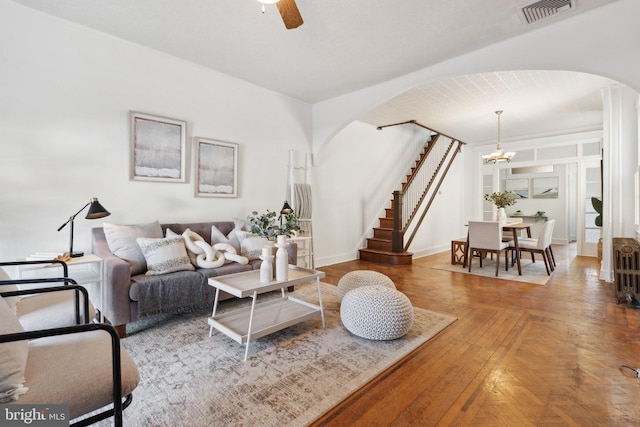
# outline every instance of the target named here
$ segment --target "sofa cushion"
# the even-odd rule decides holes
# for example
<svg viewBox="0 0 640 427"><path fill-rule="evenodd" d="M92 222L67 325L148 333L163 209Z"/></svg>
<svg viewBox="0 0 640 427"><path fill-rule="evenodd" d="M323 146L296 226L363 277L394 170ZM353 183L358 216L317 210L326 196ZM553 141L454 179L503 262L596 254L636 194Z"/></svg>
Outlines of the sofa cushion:
<svg viewBox="0 0 640 427"><path fill-rule="evenodd" d="M215 225L211 225L211 244L224 243L232 245L236 249L236 253L241 253L240 243L238 239L237 233L237 229L233 229L226 235Z"/></svg>
<svg viewBox="0 0 640 427"><path fill-rule="evenodd" d="M186 251L183 236L175 236L177 237L159 238L142 238L140 237L136 239L143 253L148 269L145 275L157 275L186 270L194 270L194 266L191 263Z"/></svg>
<svg viewBox="0 0 640 427"><path fill-rule="evenodd" d="M270 242L265 238L252 233L247 231L236 231L240 244L240 254L246 257L251 260L259 259L262 253L262 248L270 244Z"/></svg>
<svg viewBox="0 0 640 427"><path fill-rule="evenodd" d="M251 225L246 219L234 218L233 219L234 225L234 229L236 229L244 231L250 231L251 229Z"/></svg>
<svg viewBox="0 0 640 427"><path fill-rule="evenodd" d="M197 267L197 254L193 252L190 251L188 247L187 248L187 254L190 260L191 264L195 267ZM179 234L175 232L171 229L170 228L166 228L165 235L165 237L176 237L180 236L184 238L185 240L185 246L186 244L186 240L184 236Z"/></svg>
<svg viewBox="0 0 640 427"><path fill-rule="evenodd" d="M213 243L210 241L211 229L212 225L214 225L221 230L224 235L228 234L234 227L234 223L231 221L216 221L212 222L188 223L177 223L161 224L163 229L169 228L178 234L182 234L187 228L206 239L208 243Z"/></svg>
<svg viewBox="0 0 640 427"><path fill-rule="evenodd" d="M134 275L143 273L147 270L146 261L141 249L136 240L138 237L147 238L163 238L162 229L158 221L152 223L133 225L117 225L106 223L103 224L104 233L109 247L112 253L130 264L131 274Z"/></svg>
<svg viewBox="0 0 640 427"><path fill-rule="evenodd" d="M28 340L0 344L0 403L5 403L17 400L19 396L27 392L28 388L24 387L25 379L25 371L28 354ZM6 334L22 332L24 331L13 310L2 297L0 297L0 334Z"/></svg>

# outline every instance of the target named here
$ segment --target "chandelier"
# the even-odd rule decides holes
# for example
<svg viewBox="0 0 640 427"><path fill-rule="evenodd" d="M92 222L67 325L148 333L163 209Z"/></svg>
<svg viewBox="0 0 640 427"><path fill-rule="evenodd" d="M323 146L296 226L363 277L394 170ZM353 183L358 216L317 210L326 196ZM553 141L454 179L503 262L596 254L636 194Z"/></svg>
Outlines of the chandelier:
<svg viewBox="0 0 640 427"><path fill-rule="evenodd" d="M503 112L502 110L494 111L498 117L498 133L497 146L495 151L487 155L483 155L482 158L485 164L501 162L509 162L516 152L504 152L501 145L500 138L500 116Z"/></svg>

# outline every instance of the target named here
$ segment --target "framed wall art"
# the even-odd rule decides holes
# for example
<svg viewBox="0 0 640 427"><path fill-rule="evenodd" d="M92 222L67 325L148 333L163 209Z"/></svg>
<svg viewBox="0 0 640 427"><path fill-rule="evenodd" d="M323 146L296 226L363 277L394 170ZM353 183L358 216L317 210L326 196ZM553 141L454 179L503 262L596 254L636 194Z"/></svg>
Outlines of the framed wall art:
<svg viewBox="0 0 640 427"><path fill-rule="evenodd" d="M525 178L520 178L516 179L506 179L506 190L510 191L515 194L516 198L520 198L521 199L529 197L529 179Z"/></svg>
<svg viewBox="0 0 640 427"><path fill-rule="evenodd" d="M183 183L187 181L187 168L186 121L166 118L133 111L129 113L130 119L130 180L137 180Z"/></svg>
<svg viewBox="0 0 640 427"><path fill-rule="evenodd" d="M197 154L197 169L195 183L195 195L201 197L237 197L238 193L237 171L238 167L238 144L213 140L199 137L194 137Z"/></svg>
<svg viewBox="0 0 640 427"><path fill-rule="evenodd" d="M533 198L558 198L558 177L541 177L539 178L532 178Z"/></svg>

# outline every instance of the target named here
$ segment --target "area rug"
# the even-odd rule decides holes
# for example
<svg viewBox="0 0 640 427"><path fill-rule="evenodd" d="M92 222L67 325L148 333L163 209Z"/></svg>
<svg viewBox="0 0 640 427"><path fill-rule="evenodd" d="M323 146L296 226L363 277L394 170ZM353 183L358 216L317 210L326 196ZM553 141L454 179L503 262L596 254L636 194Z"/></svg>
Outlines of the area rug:
<svg viewBox="0 0 640 427"><path fill-rule="evenodd" d="M534 264L529 258L521 258L522 275L518 274L517 265L509 266L509 271L505 271L504 258L501 258L500 267L498 277L495 276L496 261L487 257L483 262L483 268L479 267L478 259L474 259L471 273L468 272L468 268L463 268L462 265L453 265L449 263L438 264L431 268L465 274L522 282L531 283L539 285L545 285L550 277L547 273L544 263L539 257Z"/></svg>
<svg viewBox="0 0 640 427"><path fill-rule="evenodd" d="M244 347L217 331L210 338L207 319L211 312L158 318L136 325L122 341L140 369L141 382L135 391L133 403L124 411L124 424L128 426L304 426L309 424L455 321L455 317L415 308L415 319L411 330L405 337L391 341L371 341L351 335L341 324L335 286L321 283L326 323L323 330L320 318L310 320L262 338L251 344L248 361L243 362ZM316 282L298 287L294 293L299 298L318 303ZM220 312L246 304L247 299L223 302ZM106 420L97 425L107 426L112 421Z"/></svg>

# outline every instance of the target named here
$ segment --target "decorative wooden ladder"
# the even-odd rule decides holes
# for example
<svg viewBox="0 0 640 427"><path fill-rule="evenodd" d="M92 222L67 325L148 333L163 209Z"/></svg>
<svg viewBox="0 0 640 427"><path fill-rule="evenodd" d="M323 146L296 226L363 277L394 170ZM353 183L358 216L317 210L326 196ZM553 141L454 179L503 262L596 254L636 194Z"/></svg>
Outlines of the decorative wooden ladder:
<svg viewBox="0 0 640 427"><path fill-rule="evenodd" d="M390 207L385 209L385 216L379 219L379 227L373 228L373 237L367 239L367 247L359 250L361 259L379 263L399 265L408 265L412 263L412 253L407 250L424 219L451 165L465 143L446 135L433 130L412 120L411 121L382 126L378 128L408 124L412 124L426 129L431 132L431 139L426 142L415 163L408 172L405 182L401 184L399 190L394 191Z"/></svg>

